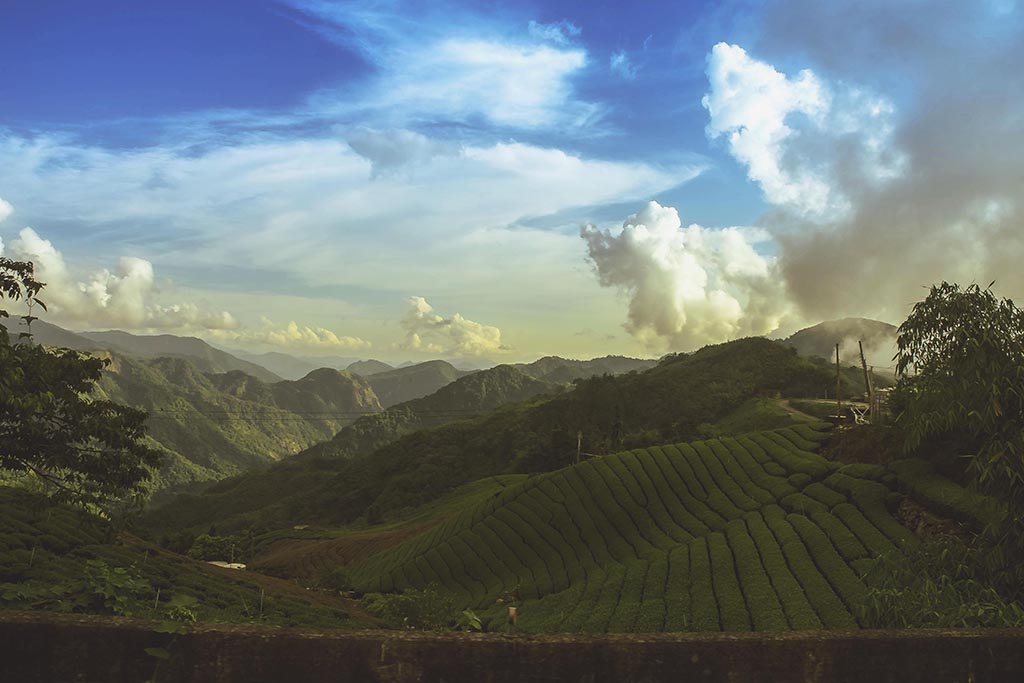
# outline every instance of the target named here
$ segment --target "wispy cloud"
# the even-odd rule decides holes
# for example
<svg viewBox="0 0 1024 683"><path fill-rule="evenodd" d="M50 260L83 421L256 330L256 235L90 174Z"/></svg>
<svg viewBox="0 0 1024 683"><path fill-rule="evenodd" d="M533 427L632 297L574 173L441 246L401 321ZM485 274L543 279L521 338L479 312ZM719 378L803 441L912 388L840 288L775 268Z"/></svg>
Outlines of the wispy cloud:
<svg viewBox="0 0 1024 683"><path fill-rule="evenodd" d="M553 42L562 45L570 44L574 39L581 35L582 31L580 27L568 20L561 20L556 22L546 23L530 20L528 24L529 35L540 40Z"/></svg>
<svg viewBox="0 0 1024 683"><path fill-rule="evenodd" d="M314 108L346 117L371 114L392 126L405 126L414 121L455 122L532 129L560 126L586 127L599 121L602 107L577 97L572 82L588 62L586 50L572 44L571 38L579 35L579 28L567 21L545 24L531 22L526 31L515 32L481 14L460 7L460 23L455 27L443 5L399 6L392 3L360 2L331 3L296 0L290 4L316 22L315 26L327 37L362 54L374 67L373 73L361 84L322 90L312 101Z"/></svg>
<svg viewBox="0 0 1024 683"><path fill-rule="evenodd" d="M609 63L611 71L618 76L627 80L634 80L637 76L639 68L633 63L625 50L618 50L611 55Z"/></svg>

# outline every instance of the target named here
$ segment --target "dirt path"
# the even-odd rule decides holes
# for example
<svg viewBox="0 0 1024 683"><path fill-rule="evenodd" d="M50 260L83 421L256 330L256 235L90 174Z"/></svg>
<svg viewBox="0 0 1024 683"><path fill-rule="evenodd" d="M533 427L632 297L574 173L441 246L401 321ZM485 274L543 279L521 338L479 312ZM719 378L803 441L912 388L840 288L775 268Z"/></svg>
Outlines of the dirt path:
<svg viewBox="0 0 1024 683"><path fill-rule="evenodd" d="M815 422L820 422L820 419L797 409L791 406L788 399L774 399L777 405L790 414L803 420Z"/></svg>

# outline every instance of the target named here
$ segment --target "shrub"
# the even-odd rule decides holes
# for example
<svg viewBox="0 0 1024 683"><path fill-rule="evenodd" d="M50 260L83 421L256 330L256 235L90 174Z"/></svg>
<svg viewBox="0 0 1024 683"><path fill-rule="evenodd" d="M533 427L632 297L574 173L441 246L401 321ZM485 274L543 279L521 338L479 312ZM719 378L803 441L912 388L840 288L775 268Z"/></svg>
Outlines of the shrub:
<svg viewBox="0 0 1024 683"><path fill-rule="evenodd" d="M400 593L382 594L368 594L363 601L363 605L368 611L384 621L391 628L438 630L447 628L457 621L458 616L451 597L443 593L438 585L430 585L421 589L409 588Z"/></svg>
<svg viewBox="0 0 1024 683"><path fill-rule="evenodd" d="M999 579L986 568L987 562L983 548L971 548L954 537L938 537L926 541L916 548L903 552L892 552L879 557L869 569L865 578L869 588L860 610L860 616L866 626L877 628L929 628L1024 627L1024 610L1020 603L1006 600L994 586Z"/></svg>
<svg viewBox="0 0 1024 683"><path fill-rule="evenodd" d="M734 558L724 535L720 533L713 533L707 537L713 584L716 598L719 607L722 629L726 631L749 631L751 627L750 619L735 570Z"/></svg>
<svg viewBox="0 0 1024 683"><path fill-rule="evenodd" d="M693 631L702 631L719 630L720 624L719 610L713 586L711 565L708 553L708 544L706 538L698 538L690 544L690 606L692 617L691 623Z"/></svg>

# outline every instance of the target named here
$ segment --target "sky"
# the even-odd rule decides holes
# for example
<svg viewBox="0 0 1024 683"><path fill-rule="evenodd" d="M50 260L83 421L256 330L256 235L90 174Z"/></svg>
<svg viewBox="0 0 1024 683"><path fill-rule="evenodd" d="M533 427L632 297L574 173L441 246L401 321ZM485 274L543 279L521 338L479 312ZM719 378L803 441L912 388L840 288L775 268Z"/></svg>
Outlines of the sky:
<svg viewBox="0 0 1024 683"><path fill-rule="evenodd" d="M822 320L858 315L898 323L934 282L990 283L1000 296L1024 297L1024 78L1024 8L1015 0L931 1L513 2L503 3L298 0L90 0L5 0L0 7L0 256L35 262L51 321L67 327L198 336L231 349L413 361L433 357L493 362L529 360L548 354L582 358L616 354L651 357L749 335L781 336Z"/></svg>

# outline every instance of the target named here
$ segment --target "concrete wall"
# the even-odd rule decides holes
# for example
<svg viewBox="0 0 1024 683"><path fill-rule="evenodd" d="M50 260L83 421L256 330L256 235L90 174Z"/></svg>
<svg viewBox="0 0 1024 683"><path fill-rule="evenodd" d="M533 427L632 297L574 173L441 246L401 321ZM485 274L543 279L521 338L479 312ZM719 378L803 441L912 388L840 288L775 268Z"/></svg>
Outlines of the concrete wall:
<svg viewBox="0 0 1024 683"><path fill-rule="evenodd" d="M675 634L635 636L550 637L492 634L431 634L377 631L345 632L246 626L202 625L168 643L172 636L152 632L153 623L125 619L0 611L0 682L68 681L118 682L165 681L323 682L356 681L362 682L465 681L492 683L511 681L568 681L585 683L638 681L777 682L924 683L1024 682L1024 630L804 632L769 634ZM147 647L167 647L173 656L166 662L144 653Z"/></svg>

